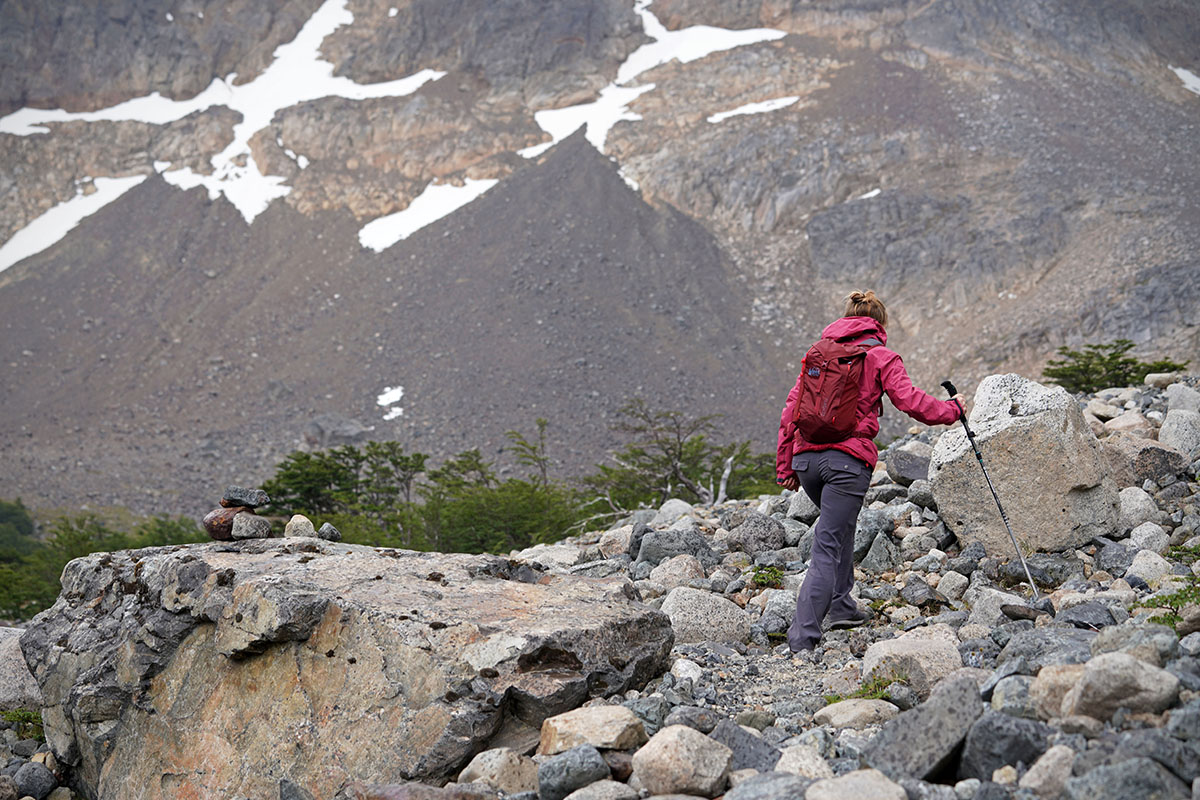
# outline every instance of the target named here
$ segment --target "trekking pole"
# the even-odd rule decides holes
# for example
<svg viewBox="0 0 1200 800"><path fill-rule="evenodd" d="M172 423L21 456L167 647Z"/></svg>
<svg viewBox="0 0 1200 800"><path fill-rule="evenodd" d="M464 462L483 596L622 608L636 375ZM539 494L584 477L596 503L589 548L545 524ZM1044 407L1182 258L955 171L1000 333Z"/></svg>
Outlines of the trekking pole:
<svg viewBox="0 0 1200 800"><path fill-rule="evenodd" d="M964 409L955 397L958 393L953 384L948 380L941 383L959 409L961 422L983 473L986 482L993 496L1000 514L1033 592L1033 597L1035 602L1040 600L1039 592L1010 525L1009 520L1001 504L997 493L991 481L985 466L980 449L977 444L974 433L968 425Z"/></svg>

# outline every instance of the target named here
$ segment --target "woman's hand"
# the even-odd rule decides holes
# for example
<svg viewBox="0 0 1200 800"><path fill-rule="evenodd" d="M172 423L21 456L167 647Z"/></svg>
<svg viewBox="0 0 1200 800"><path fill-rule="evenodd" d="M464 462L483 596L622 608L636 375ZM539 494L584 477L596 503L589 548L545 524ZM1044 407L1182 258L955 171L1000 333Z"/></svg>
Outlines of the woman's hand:
<svg viewBox="0 0 1200 800"><path fill-rule="evenodd" d="M962 393L958 393L952 397L952 400L956 401L960 406L965 409L967 401L966 397Z"/></svg>
<svg viewBox="0 0 1200 800"><path fill-rule="evenodd" d="M799 488L799 481L797 476L794 473L777 483L781 486L786 489L794 491Z"/></svg>

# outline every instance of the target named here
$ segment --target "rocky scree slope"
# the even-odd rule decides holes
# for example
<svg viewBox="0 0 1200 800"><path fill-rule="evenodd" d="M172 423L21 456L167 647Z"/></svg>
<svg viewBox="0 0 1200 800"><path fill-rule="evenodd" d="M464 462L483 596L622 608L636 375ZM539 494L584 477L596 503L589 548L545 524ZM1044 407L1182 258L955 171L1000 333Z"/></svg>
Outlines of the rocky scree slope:
<svg viewBox="0 0 1200 800"><path fill-rule="evenodd" d="M433 418L432 407L494 407L498 433L545 415L572 472L591 465L611 442L603 423L578 433L578 404L601 392L608 412L629 396L729 413L730 426L769 448L772 415L807 346L848 289L874 286L892 305L891 341L923 386L953 375L962 385L1002 368L1035 373L1058 345L1131 337L1148 354L1192 359L1197 351L1195 97L1169 67L1200 71L1193 48L1200 17L1186 0L1082 5L1054 0L1000 6L978 0L937 3L716 3L705 0L659 0L648 7L673 33L698 24L776 27L785 37L651 69L633 82L646 88L602 145L641 198L596 189L594 149L563 143L558 189L546 190L541 165L516 151L547 140L536 113L594 99L654 29L637 8L616 0L554 3L417 2L395 7L385 0L352 0L353 21L336 29L320 46L337 74L361 81L391 80L428 67L449 73L411 96L356 102L327 97L282 110L251 144L254 160L293 188L246 232L225 202L168 201L166 188L147 183L46 251L0 277L1 357L15 375L2 400L14 413L0 440L22 459L3 477L32 503L122 502L141 510L200 510L183 487L154 498L140 476L193 468L216 484L225 479L200 453L260 476L299 435L269 420L292 395L304 418L334 413L363 436L395 435L371 416L370 397L398 382L409 392L405 415L430 414L398 432L420 449L449 453L471 435L454 419ZM170 19L150 3L56 13L27 3L5 4L3 29L15 67L5 70L3 106L95 107L156 91L183 97L228 74L256 76L317 4L290 2L223 8L197 3ZM157 161L203 170L233 122L217 107L154 132L141 123L54 123L34 140L0 134L0 231L13 231L99 177L151 174ZM353 231L370 220L403 208L431 181L458 182L498 178L527 204L517 215L491 205L394 246L377 259L361 252ZM575 352L544 382L530 348L513 365L520 372L479 393L464 358L518 330L531 341L588 341L628 329L619 360ZM549 281L564 291L573 268L621 286L623 307L590 290L568 295L571 309L609 309L603 319L538 302ZM234 411L220 386L254 352L268 390L241 395ZM251 296L270 308L195 324L191 310L224 300L234 312ZM530 302L502 325L476 310L509 293ZM454 280L404 282L386 266L425 264ZM320 320L353 300L363 333ZM683 231L645 247L624 245L630 224L640 231ZM748 104L794 98L777 111L708 120ZM513 270L515 260L531 272L499 292L490 278ZM78 447L84 462L119 478L102 482L69 461ZM401 316L422 336L385 341ZM499 235L527 220L519 254ZM699 329L709 336L698 357L687 348ZM645 299L650 313L628 312L628 295ZM603 220L619 222L601 238L589 230ZM75 49L78 40L117 45ZM430 376L418 394L412 373ZM90 295L102 275L110 290Z"/></svg>
<svg viewBox="0 0 1200 800"><path fill-rule="evenodd" d="M22 635L22 647L45 696L48 734L57 764L71 765L83 791L121 797L114 774L166 775L160 796L190 785L264 788L283 797L388 798L624 798L668 794L740 798L1069 798L1188 797L1200 771L1200 605L1177 594L1200 565L1200 396L1195 378L1153 376L1154 385L1116 389L1070 403L1097 426L1108 478L1120 492L1105 535L1066 548L1054 543L1053 525L1024 527L1031 569L1046 598L1032 605L1020 566L1008 551L949 536L938 500L947 471L942 444L922 433L885 450L855 532L856 595L876 616L859 630L828 632L814 657L793 659L778 638L787 627L805 570L818 510L800 493L706 508L673 500L613 528L498 558L376 551L302 538L155 549L79 559L64 574L64 594ZM1009 399L1058 395L1011 376L995 376L977 401L985 409ZM1024 466L1004 459L994 430L982 443L1000 491ZM192 729L223 754L217 766L190 760ZM1176 608L1175 629L1149 621L1156 598ZM1009 427L1028 427L1030 414L1053 423L1057 410L1010 415ZM1098 435L1084 425L1060 448L1084 447ZM1051 520L1059 496L1025 497ZM410 735L371 748L376 726ZM300 757L281 760L295 734ZM1127 414L1148 422L1130 434Z"/></svg>

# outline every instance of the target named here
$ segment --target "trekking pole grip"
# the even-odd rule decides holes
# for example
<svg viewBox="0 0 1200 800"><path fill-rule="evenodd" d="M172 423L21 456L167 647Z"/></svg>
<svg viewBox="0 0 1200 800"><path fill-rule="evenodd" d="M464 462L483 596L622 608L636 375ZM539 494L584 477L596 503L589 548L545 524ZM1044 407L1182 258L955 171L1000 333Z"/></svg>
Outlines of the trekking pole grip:
<svg viewBox="0 0 1200 800"><path fill-rule="evenodd" d="M951 399L959 407L960 417L966 427L965 410L955 397L958 393L957 389L951 381L947 380L940 384L945 388ZM970 432L968 428L968 435Z"/></svg>

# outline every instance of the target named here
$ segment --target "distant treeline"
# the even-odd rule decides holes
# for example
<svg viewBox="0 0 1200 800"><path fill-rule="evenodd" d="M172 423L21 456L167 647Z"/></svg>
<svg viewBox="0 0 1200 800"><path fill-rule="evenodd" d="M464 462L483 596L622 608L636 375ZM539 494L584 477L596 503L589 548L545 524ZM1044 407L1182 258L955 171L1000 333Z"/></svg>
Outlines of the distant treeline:
<svg viewBox="0 0 1200 800"><path fill-rule="evenodd" d="M292 514L305 514L318 525L330 521L350 543L447 552L498 553L560 539L579 530L606 526L640 507L655 507L673 496L696 502L712 502L721 496L736 498L776 492L773 454L752 454L749 441L721 445L712 440L715 416L692 417L681 412L654 410L638 399L624 406L614 430L624 442L611 458L586 477L571 481L555 475L546 439L547 420L537 419L533 433L506 432L516 474L502 478L478 450L464 451L437 464L429 453L407 452L399 441L374 442L315 452L295 451L285 458L262 488L272 497L272 505L258 511L272 517L279 531ZM195 520L160 518L143 519L124 532L94 514L58 517L46 525L46 535L39 538L29 511L18 501L0 503L0 620L25 620L55 602L62 570L69 560L95 552L204 541L208 538Z"/></svg>

